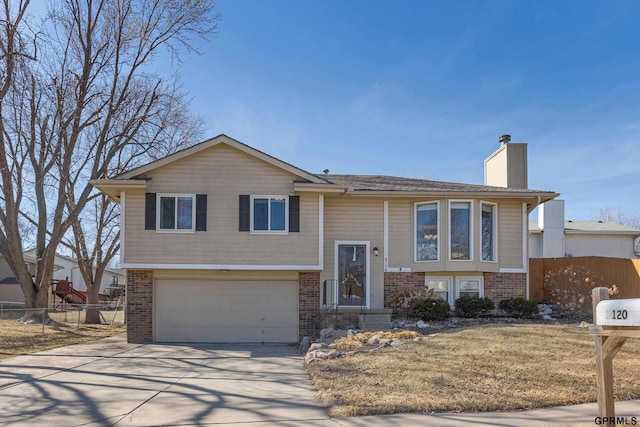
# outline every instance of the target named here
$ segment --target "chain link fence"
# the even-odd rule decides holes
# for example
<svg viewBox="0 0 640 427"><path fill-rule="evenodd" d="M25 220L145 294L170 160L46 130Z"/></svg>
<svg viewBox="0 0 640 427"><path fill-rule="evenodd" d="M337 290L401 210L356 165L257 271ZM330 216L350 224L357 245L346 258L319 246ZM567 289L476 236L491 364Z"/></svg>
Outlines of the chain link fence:
<svg viewBox="0 0 640 427"><path fill-rule="evenodd" d="M44 334L48 331L57 331L61 329L80 329L86 325L87 316L93 317L94 323L106 326L122 326L126 323L125 305L114 302L99 304L67 304L53 308L41 309L26 309L24 303L6 302L0 301L0 335L4 331L18 329L18 324L22 324L36 332Z"/></svg>

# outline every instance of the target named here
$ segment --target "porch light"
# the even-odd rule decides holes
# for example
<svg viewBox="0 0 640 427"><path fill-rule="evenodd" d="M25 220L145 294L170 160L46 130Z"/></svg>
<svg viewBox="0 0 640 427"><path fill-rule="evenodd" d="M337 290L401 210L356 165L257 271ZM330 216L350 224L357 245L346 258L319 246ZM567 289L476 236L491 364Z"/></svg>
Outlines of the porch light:
<svg viewBox="0 0 640 427"><path fill-rule="evenodd" d="M374 256L378 256L379 254L379 249L377 246L373 248L373 252Z"/></svg>

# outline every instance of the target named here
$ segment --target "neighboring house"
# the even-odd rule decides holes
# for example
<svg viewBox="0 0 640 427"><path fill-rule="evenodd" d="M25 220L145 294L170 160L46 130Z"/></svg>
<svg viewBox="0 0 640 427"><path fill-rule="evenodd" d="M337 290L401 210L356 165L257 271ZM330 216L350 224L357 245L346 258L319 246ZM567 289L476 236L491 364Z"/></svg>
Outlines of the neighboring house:
<svg viewBox="0 0 640 427"><path fill-rule="evenodd" d="M597 221L579 221L565 220L564 209L564 200L552 200L538 206L538 219L529 222L529 257L534 258L551 258L589 256L597 256L619 258L640 258L640 230L611 222Z"/></svg>
<svg viewBox="0 0 640 427"><path fill-rule="evenodd" d="M383 176L312 174L222 135L110 179L96 180L91 183L121 204L121 268L127 269L127 325L129 342L174 341L211 342L297 342L302 336L318 334L324 309L332 309L330 321L349 325L371 315L389 315L388 301L401 286L430 287L450 302L462 295L482 295L496 300L528 294L527 220L530 210L559 194L527 189L526 144L512 144L505 138L500 148L485 161L485 186Z"/></svg>
<svg viewBox="0 0 640 427"><path fill-rule="evenodd" d="M54 264L53 279L72 281L74 289L82 292L86 291L86 286L78 268L77 260L60 254L56 254ZM22 289L13 274L6 260L0 254L0 301L17 302L24 302L24 295ZM114 284L124 285L126 277L124 271L115 269L107 269L104 274L100 289L101 294L107 293L110 287ZM30 273L35 274L36 259L35 256L35 249L24 251L24 255L25 263L28 265Z"/></svg>
<svg viewBox="0 0 640 427"><path fill-rule="evenodd" d="M77 259L60 254L56 254L55 259L55 264L60 267L54 270L53 279L62 280L66 280L72 282L74 289L82 292L86 292L86 284L79 269ZM121 285L125 283L126 275L123 270L115 269L106 269L103 275L100 286L99 294L106 294L111 286L116 285ZM35 255L35 249L25 251L25 255L32 257Z"/></svg>

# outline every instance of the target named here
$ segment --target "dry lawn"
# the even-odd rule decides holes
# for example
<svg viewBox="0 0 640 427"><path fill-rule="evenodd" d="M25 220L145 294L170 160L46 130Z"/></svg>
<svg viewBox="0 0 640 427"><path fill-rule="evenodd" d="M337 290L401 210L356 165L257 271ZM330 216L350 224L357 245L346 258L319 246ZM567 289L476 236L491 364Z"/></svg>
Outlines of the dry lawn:
<svg viewBox="0 0 640 427"><path fill-rule="evenodd" d="M594 342L587 329L571 325L522 324L518 325L489 325L453 332L436 334L419 343L412 343L371 352L359 352L339 359L318 361L307 365L308 372L323 401L329 408L330 414L337 417L408 412L467 412L529 409L596 401L595 358ZM640 342L630 339L614 359L614 386L617 400L640 398ZM353 343L345 343L345 348L353 348Z"/></svg>
<svg viewBox="0 0 640 427"><path fill-rule="evenodd" d="M0 359L4 359L19 355L37 352L49 349L107 337L123 333L125 329L120 322L120 326L104 325L86 325L80 322L80 328L77 327L77 312L69 312L66 317L64 313L55 313L50 316L55 320L62 323L58 326L44 326L44 332L41 324L24 324L16 320L0 320ZM107 317L110 321L112 317Z"/></svg>

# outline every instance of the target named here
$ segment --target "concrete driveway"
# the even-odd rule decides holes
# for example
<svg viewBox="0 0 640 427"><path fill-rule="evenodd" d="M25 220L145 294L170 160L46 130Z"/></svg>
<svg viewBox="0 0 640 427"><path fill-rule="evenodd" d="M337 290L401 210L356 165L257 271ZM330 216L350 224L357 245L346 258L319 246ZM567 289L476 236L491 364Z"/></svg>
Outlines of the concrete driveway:
<svg viewBox="0 0 640 427"><path fill-rule="evenodd" d="M302 360L295 347L270 345L195 345L129 344L120 336L0 361L0 420L1 425L40 426L126 426L232 424L243 423L297 425L302 422L312 425L334 425L317 399L302 365Z"/></svg>

